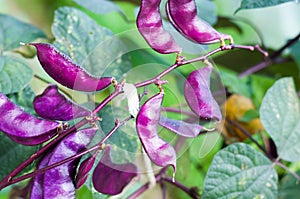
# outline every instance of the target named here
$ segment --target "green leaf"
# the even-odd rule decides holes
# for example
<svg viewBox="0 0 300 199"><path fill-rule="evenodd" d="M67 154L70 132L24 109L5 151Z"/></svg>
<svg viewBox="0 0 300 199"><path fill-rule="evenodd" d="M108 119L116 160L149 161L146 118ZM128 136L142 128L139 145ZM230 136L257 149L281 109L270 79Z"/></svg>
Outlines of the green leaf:
<svg viewBox="0 0 300 199"><path fill-rule="evenodd" d="M97 14L104 14L117 11L118 12L122 10L114 3L115 2L104 0L88 0L90 1L82 0L74 0L76 3L80 5Z"/></svg>
<svg viewBox="0 0 300 199"><path fill-rule="evenodd" d="M31 68L24 63L22 61L12 57L6 56L0 56L0 92L7 94L17 92L23 88L29 83L33 76L33 74Z"/></svg>
<svg viewBox="0 0 300 199"><path fill-rule="evenodd" d="M121 41L118 37L114 36L110 30L100 26L88 16L84 13L74 8L68 7L63 7L55 11L54 22L52 26L52 31L56 39L54 45L58 47L63 52L71 57L75 62L83 67L90 73L96 76L113 76L119 79L131 68L131 66L125 45Z"/></svg>
<svg viewBox="0 0 300 199"><path fill-rule="evenodd" d="M291 50L291 54L296 63L298 67L298 71L300 72L300 41L298 42L293 45L292 46L290 49Z"/></svg>
<svg viewBox="0 0 300 199"><path fill-rule="evenodd" d="M236 12L242 9L248 9L261 8L265 7L274 6L284 3L293 1L295 0L242 0L241 4L237 11Z"/></svg>
<svg viewBox="0 0 300 199"><path fill-rule="evenodd" d="M242 143L237 143L231 145L220 151L215 156L206 176L202 198L217 199L229 199L233 198L237 199L248 198L264 198L273 199L277 198L277 185L278 177L276 171L273 166L271 161L263 155L255 150L249 145Z"/></svg>
<svg viewBox="0 0 300 199"><path fill-rule="evenodd" d="M111 153L112 159L114 163L126 163L134 161L136 152L138 147L138 139L137 134L135 128L135 123L133 120L129 120L125 125L120 128L110 137L106 143L107 144L116 145L112 149ZM100 123L101 128L104 134L106 134L111 131L115 125L116 119L123 120L130 116L128 110L120 108L125 106L115 107L111 106L107 106L99 112L102 119ZM127 100L122 100L125 101Z"/></svg>
<svg viewBox="0 0 300 199"><path fill-rule="evenodd" d="M47 36L39 29L31 25L18 20L18 19L12 17L7 15L1 14L0 15L0 52L2 51L6 51L11 50L20 46L20 42L28 43L38 38L45 37Z"/></svg>
<svg viewBox="0 0 300 199"><path fill-rule="evenodd" d="M197 9L198 13L198 16L205 20L207 22L211 25L212 25L216 24L217 20L217 9L215 3L211 1L207 0L196 0Z"/></svg>
<svg viewBox="0 0 300 199"><path fill-rule="evenodd" d="M300 153L299 149L300 145L300 109L298 97L295 88L292 78L282 78L275 83L267 92L263 100L260 110L260 114L262 123L264 127L274 141L277 147L278 153L281 158L288 161L300 161Z"/></svg>
<svg viewBox="0 0 300 199"><path fill-rule="evenodd" d="M28 86L16 93L14 93L7 95L10 99L12 101L16 104L17 104L23 108L26 112L33 114L35 114L34 108L33 106L33 102L35 95L35 94L30 86Z"/></svg>
<svg viewBox="0 0 300 199"><path fill-rule="evenodd" d="M280 199L299 199L300 191L300 184L294 176L290 174L289 174L282 178L281 182L280 180L279 198ZM300 173L298 170L297 174L299 175Z"/></svg>
<svg viewBox="0 0 300 199"><path fill-rule="evenodd" d="M14 142L4 134L0 131L0 160L1 164L0 175L0 179L1 179L5 178L7 174L8 174L15 168L28 158L39 149L39 146L25 146ZM30 166L25 169L22 173L30 170L35 165L31 164Z"/></svg>

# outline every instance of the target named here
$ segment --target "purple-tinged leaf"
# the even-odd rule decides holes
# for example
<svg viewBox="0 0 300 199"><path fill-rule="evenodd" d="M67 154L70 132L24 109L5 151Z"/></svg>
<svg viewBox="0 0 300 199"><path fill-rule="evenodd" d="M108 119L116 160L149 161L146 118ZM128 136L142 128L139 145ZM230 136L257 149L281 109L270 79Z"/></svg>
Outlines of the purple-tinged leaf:
<svg viewBox="0 0 300 199"><path fill-rule="evenodd" d="M83 185L87 179L90 171L92 169L95 162L96 156L99 154L96 152L91 156L84 160L80 165L77 173L75 182L76 186L76 189L80 188Z"/></svg>
<svg viewBox="0 0 300 199"><path fill-rule="evenodd" d="M173 166L174 170L176 170L176 153L174 149L171 144L161 139L158 135L158 126L160 115L161 106L164 95L161 91L160 93L152 97L145 102L141 108L137 117L136 122L136 126L138 135L145 150L151 161L157 165L163 167L169 165Z"/></svg>
<svg viewBox="0 0 300 199"><path fill-rule="evenodd" d="M78 160L73 161L69 162L45 172L44 177L44 198L69 198L67 199L75 198L75 187L73 181L75 176L76 168ZM49 160L48 165L51 165L74 155L85 149L97 131L97 128L88 128L79 131L64 138L54 150Z"/></svg>
<svg viewBox="0 0 300 199"><path fill-rule="evenodd" d="M105 88L111 84L112 78L110 77L96 77L91 75L81 67L77 64L72 61L69 57L61 52L54 46L50 44L44 43L30 43L27 45L32 45L36 47L37 51L37 55L41 65L46 72L55 80L59 83L71 89L76 90L88 92L92 92L101 90Z"/></svg>
<svg viewBox="0 0 300 199"><path fill-rule="evenodd" d="M166 5L166 9L167 15L171 23L182 35L191 40L197 43L202 44L207 44L220 42L222 40L231 40L231 36L224 34L218 32L211 26L206 22L201 19L197 16L197 8L194 0L168 0Z"/></svg>
<svg viewBox="0 0 300 199"><path fill-rule="evenodd" d="M106 146L103 156L102 156L100 161L96 167L93 173L92 180L94 187L97 191L104 194L115 195L121 193L125 186L136 176L137 176L137 168L134 164L130 163L124 164L115 164L111 161L110 154L110 146Z"/></svg>
<svg viewBox="0 0 300 199"><path fill-rule="evenodd" d="M213 97L211 92L210 89L210 76L212 71L212 67L213 66L209 65L205 67L197 70L196 70L189 74L185 83L184 92L186 100L192 110L193 111L199 116L204 119L210 120L213 119L219 121L220 121L222 117L219 105L217 103Z"/></svg>
<svg viewBox="0 0 300 199"><path fill-rule="evenodd" d="M0 130L8 136L14 141L21 144L28 145L36 145L44 142L48 140L54 136L58 132L62 125L57 122L43 119L39 119L32 115L24 111L18 106L12 102L4 95L0 92L0 116L1 120L0 125Z"/></svg>
<svg viewBox="0 0 300 199"><path fill-rule="evenodd" d="M203 127L201 125L193 123L188 123L183 121L177 120L172 119L161 116L160 117L159 124L164 127L174 132L179 135L186 137L194 138L194 137L198 136L200 132Z"/></svg>
<svg viewBox="0 0 300 199"><path fill-rule="evenodd" d="M83 107L69 100L64 96L58 92L58 88L56 84L51 84L46 88L42 94L35 97L33 104L34 104L34 108L38 115L46 119L55 120L66 121L77 118L87 116L91 114L91 112Z"/></svg>
<svg viewBox="0 0 300 199"><path fill-rule="evenodd" d="M30 195L30 199L39 199L43 198L43 194L44 190L43 191L44 174L39 174L34 178L33 185L31 189ZM49 153L44 156L38 166L38 169L44 168L48 163L51 156L51 153Z"/></svg>
<svg viewBox="0 0 300 199"><path fill-rule="evenodd" d="M155 50L160 53L166 54L171 53L179 53L181 52L181 48L176 44L171 34L166 31L163 27L162 21L160 13L159 8L161 1L162 0L142 0L141 3L140 10L137 17L137 26L139 31L149 45L149 46Z"/></svg>

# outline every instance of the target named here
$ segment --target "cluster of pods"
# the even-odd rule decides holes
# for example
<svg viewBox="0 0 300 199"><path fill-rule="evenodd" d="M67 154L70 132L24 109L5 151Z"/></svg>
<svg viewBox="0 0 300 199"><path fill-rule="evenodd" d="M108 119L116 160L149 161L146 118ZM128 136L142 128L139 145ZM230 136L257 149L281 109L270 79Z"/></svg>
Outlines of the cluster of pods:
<svg viewBox="0 0 300 199"><path fill-rule="evenodd" d="M65 130L62 122L93 115L91 111L68 99L58 91L57 85L50 84L43 93L35 97L33 104L36 112L39 117L29 114L11 101L5 95L0 93L0 118L1 116L0 130L16 142L25 145L35 145L44 143ZM113 195L121 193L123 189L137 174L137 168L133 163L123 164L114 164L110 158L111 146L102 147L103 153L100 161L95 161L99 151L94 152L91 156L79 164L78 158L69 162L54 168L36 176L32 181L30 198L75 198L75 190L83 185L87 179L90 172L93 168L92 181L95 189L101 193ZM140 108L136 118L136 129L143 148L152 162L160 167L172 166L176 172L176 152L172 145L158 136L158 125L163 127L181 136L192 138L198 136L204 127L198 124L168 118L160 115L164 94L163 88L159 86L159 92L147 100ZM70 89L87 92L93 92L102 90L114 82L114 77L96 77L91 75L52 45L44 43L28 43L37 49L37 56L43 69L57 82ZM230 36L218 32L198 17L194 0L167 0L166 11L171 24L183 35L189 39L200 44L207 44L217 42L223 44L226 39L231 40ZM207 66L194 71L188 75L184 88L184 95L189 106L197 118L208 120L220 121L222 116L219 107L210 90L210 77L213 69L211 65ZM152 48L161 53L181 53L181 49L175 42L171 35L162 27L162 20L159 9L161 0L142 0L140 11L137 18L137 25L141 34ZM50 151L39 160L38 170L70 157L86 149L97 131L97 127L93 126L88 128L80 129L64 138Z"/></svg>
<svg viewBox="0 0 300 199"><path fill-rule="evenodd" d="M197 16L197 10L196 5L194 0L167 0L166 7L166 11L168 18L170 22L177 31L182 35L188 39L196 43L201 44L208 44L220 42L221 46L225 46L225 40L229 40L231 44L233 43L231 35L224 34L217 31L211 26L206 22ZM171 34L164 29L160 12L160 8L161 0L142 0L140 10L137 17L137 26L141 34L152 49L156 50L157 52L165 54L172 53L181 53L181 49L176 43L174 39Z"/></svg>

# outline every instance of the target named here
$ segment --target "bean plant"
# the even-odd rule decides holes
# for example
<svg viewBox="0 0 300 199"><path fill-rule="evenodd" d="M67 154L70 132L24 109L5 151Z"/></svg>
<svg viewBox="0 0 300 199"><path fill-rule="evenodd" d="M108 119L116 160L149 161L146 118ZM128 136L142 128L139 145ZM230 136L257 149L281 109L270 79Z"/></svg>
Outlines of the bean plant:
<svg viewBox="0 0 300 199"><path fill-rule="evenodd" d="M295 75L300 54L299 34L277 49L272 49L261 41L244 41L240 39L246 30L239 19L217 16L214 10L217 3L205 0L172 0L110 1L102 0L96 1L67 0L55 3L50 33L46 33L36 26L22 21L8 14L0 14L0 149L0 194L13 198L47 199L52 198L179 198L205 198L209 199L232 198L297 198L299 194L300 131L299 126L300 112L299 95L296 91L300 84L299 76ZM283 6L287 1L258 1L242 0L236 14L252 8L260 10Z"/></svg>

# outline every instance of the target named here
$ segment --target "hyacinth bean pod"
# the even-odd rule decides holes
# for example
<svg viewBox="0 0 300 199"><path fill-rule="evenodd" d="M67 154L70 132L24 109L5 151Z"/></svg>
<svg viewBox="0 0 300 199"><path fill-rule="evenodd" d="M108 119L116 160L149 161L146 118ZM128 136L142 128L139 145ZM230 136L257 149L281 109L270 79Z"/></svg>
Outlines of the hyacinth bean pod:
<svg viewBox="0 0 300 199"><path fill-rule="evenodd" d="M58 92L58 88L56 84L51 84L45 89L43 93L35 97L34 101L33 102L34 108L37 114L41 117L46 119L55 120L66 121L77 118L87 116L91 114L91 112L83 107L69 100L63 95Z"/></svg>
<svg viewBox="0 0 300 199"><path fill-rule="evenodd" d="M91 75L81 67L73 61L66 55L61 52L54 46L50 44L44 43L30 43L27 45L32 45L36 47L37 51L37 56L40 63L44 70L55 80L59 83L68 88L75 90L88 92L92 92L101 90L105 88L110 85L113 78L109 77L96 77Z"/></svg>
<svg viewBox="0 0 300 199"><path fill-rule="evenodd" d="M181 48L176 44L171 34L166 31L163 27L162 20L159 9L160 4L161 0L142 0L141 3L140 10L137 17L137 26L139 31L151 48L160 53L164 54L175 53L179 53L181 52Z"/></svg>
<svg viewBox="0 0 300 199"><path fill-rule="evenodd" d="M122 164L117 164L113 163L110 157L111 146L106 146L104 153L102 156L100 161L96 167L93 173L92 180L94 187L97 191L104 194L115 195L120 194L126 185L136 176L137 176L137 168L134 164L130 163Z"/></svg>
<svg viewBox="0 0 300 199"><path fill-rule="evenodd" d="M138 135L145 150L151 161L157 165L163 167L169 165L173 166L174 170L176 170L176 153L172 145L165 141L161 139L158 135L158 125L160 117L160 113L162 102L164 95L161 91L160 93L155 95L147 100L142 106L137 117L136 122L136 127Z"/></svg>
<svg viewBox="0 0 300 199"><path fill-rule="evenodd" d="M30 194L30 199L38 199L43 198L43 188L44 174L38 174L34 179ZM38 170L39 169L46 167L48 163L51 156L51 153L47 153L42 159L38 166Z"/></svg>
<svg viewBox="0 0 300 199"><path fill-rule="evenodd" d="M75 160L54 168L45 172L43 185L44 189L44 198L66 198L70 199L75 198L75 186L73 180L75 176L76 168L77 163L78 165L78 160ZM47 165L51 165L63 160L76 154L85 149L86 147L91 141L93 137L97 131L97 128L87 128L70 135L65 138L57 145L52 154Z"/></svg>
<svg viewBox="0 0 300 199"><path fill-rule="evenodd" d="M76 189L80 188L85 182L87 180L90 170L92 169L96 159L96 156L99 154L96 152L91 156L83 161L80 165L78 171L76 175L75 186L76 184Z"/></svg>
<svg viewBox="0 0 300 199"><path fill-rule="evenodd" d="M194 138L194 137L198 136L203 127L201 125L197 124L193 124L178 120L176 120L168 118L161 116L159 122L160 125L174 132L179 135L183 136L184 137Z"/></svg>
<svg viewBox="0 0 300 199"><path fill-rule="evenodd" d="M220 42L222 47L224 44L224 40L230 40L231 43L233 38L229 35L220 33L213 28L213 27L203 20L197 16L197 8L194 0L168 0L166 5L166 9L167 15L172 25L184 36L194 42L201 44L208 44Z"/></svg>
<svg viewBox="0 0 300 199"><path fill-rule="evenodd" d="M0 93L0 116L1 120L0 125L0 130L8 136L14 141L21 144L26 145L36 145L44 142L48 140L54 136L59 130L62 126L58 122L41 119L35 117L26 112L7 98L4 94Z"/></svg>
<svg viewBox="0 0 300 199"><path fill-rule="evenodd" d="M219 105L218 105L213 96L210 90L210 77L213 67L210 65L207 66L202 68L194 71L190 73L186 80L184 88L184 94L189 106L200 118L209 120L213 119L214 120L220 121L222 117Z"/></svg>

